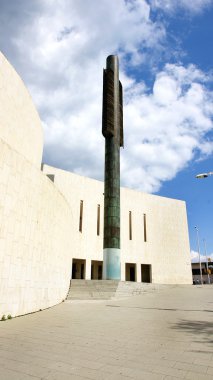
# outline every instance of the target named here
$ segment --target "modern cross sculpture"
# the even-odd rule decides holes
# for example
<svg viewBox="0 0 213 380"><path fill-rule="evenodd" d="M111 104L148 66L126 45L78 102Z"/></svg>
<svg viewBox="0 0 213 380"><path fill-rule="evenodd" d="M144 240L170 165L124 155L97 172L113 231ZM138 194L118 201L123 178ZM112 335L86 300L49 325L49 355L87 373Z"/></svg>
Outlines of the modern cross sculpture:
<svg viewBox="0 0 213 380"><path fill-rule="evenodd" d="M104 226L103 259L103 279L114 280L120 280L121 276L120 251L120 147L123 146L123 111L122 90L122 86L119 80L119 63L117 55L111 55L107 57L106 64L106 68L103 72L103 101L102 124L102 133L105 138L105 168L104 191Z"/></svg>

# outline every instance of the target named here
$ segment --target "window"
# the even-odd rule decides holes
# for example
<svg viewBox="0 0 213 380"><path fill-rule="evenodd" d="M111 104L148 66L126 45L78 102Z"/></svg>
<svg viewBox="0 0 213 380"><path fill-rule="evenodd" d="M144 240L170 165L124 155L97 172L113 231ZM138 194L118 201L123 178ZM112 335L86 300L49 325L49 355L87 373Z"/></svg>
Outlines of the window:
<svg viewBox="0 0 213 380"><path fill-rule="evenodd" d="M80 210L79 225L79 231L82 232L83 217L83 200L81 200L80 203Z"/></svg>
<svg viewBox="0 0 213 380"><path fill-rule="evenodd" d="M144 234L144 242L147 242L147 233L146 218L146 214L143 214L143 220Z"/></svg>
<svg viewBox="0 0 213 380"><path fill-rule="evenodd" d="M133 212L129 211L129 240L132 240L132 213Z"/></svg>
<svg viewBox="0 0 213 380"><path fill-rule="evenodd" d="M100 205L98 205L97 208L97 236L101 235L100 234Z"/></svg>

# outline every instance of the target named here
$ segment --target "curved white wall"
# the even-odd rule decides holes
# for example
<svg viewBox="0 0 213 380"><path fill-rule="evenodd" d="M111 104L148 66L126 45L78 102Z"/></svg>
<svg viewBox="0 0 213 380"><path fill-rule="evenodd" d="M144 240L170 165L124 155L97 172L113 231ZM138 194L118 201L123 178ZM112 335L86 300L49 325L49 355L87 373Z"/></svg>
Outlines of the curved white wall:
<svg viewBox="0 0 213 380"><path fill-rule="evenodd" d="M35 166L40 167L41 163L43 147L43 133L40 119L30 96L21 79L0 51L0 138L10 145L14 149L21 154Z"/></svg>
<svg viewBox="0 0 213 380"><path fill-rule="evenodd" d="M1 77L0 94L0 224L0 318L5 314L14 316L31 312L51 306L60 302L65 298L69 287L70 279L72 255L72 213L69 205L61 193L57 190L52 182L40 170L42 147L42 133L40 120L30 97L21 80L3 56L0 54L0 73Z"/></svg>

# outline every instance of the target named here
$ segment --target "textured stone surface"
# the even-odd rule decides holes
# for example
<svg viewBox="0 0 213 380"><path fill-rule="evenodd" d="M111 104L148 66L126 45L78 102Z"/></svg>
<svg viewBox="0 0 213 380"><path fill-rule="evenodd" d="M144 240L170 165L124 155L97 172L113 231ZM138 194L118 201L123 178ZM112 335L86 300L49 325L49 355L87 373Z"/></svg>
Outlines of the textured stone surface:
<svg viewBox="0 0 213 380"><path fill-rule="evenodd" d="M15 150L21 154L36 167L40 168L43 149L43 132L41 122L38 114L35 108L30 95L23 83L21 79L0 51L0 137Z"/></svg>
<svg viewBox="0 0 213 380"><path fill-rule="evenodd" d="M62 380L100 379L107 380L168 380L175 379L212 380L213 372L213 351L212 340L213 330L212 315L213 311L212 296L213 286L201 286L166 287L158 291L119 301L71 301L41 312L4 322L0 322L0 356L1 378L5 380L31 380L35 379Z"/></svg>
<svg viewBox="0 0 213 380"><path fill-rule="evenodd" d="M72 235L70 230L72 225L72 216L70 207L65 199L54 186L51 180L47 177L21 155L11 148L0 139L0 320L3 314L19 315L45 308L62 301L66 296L69 286L72 263L71 249Z"/></svg>
<svg viewBox="0 0 213 380"><path fill-rule="evenodd" d="M177 283L186 284L192 283L192 279L189 241L185 202L173 199L151 195L121 187L121 280L125 281L125 263L135 263L137 267L137 273L136 280L141 283L141 264L152 264L152 283L162 283L173 284ZM64 196L70 205L72 212L73 220L72 257L82 259L86 259L86 279L91 279L91 260L103 260L103 232L104 186L103 182L98 181L81 176L45 165L43 169L46 174L55 174L55 179L54 184ZM84 200L83 231L79 234L79 210L80 200ZM143 214L146 214L147 226L147 242L144 242L143 229ZM100 235L97 235L97 205L100 204ZM129 240L129 211L132 211L132 240Z"/></svg>
<svg viewBox="0 0 213 380"><path fill-rule="evenodd" d="M20 78L2 54L0 53L0 181L0 320L4 314L13 316L31 312L51 306L62 301L66 296L68 290L72 263L71 250L72 234L69 229L72 224L72 213L69 205L60 192L56 189L51 181L40 170L43 145L43 134L40 120L29 94Z"/></svg>
<svg viewBox="0 0 213 380"><path fill-rule="evenodd" d="M120 299L139 295L148 292L148 293L161 290L167 287L174 287L174 285L163 285L147 283L141 283L124 281L110 280L77 280L75 279L71 281L71 284L66 300L78 300L113 299Z"/></svg>

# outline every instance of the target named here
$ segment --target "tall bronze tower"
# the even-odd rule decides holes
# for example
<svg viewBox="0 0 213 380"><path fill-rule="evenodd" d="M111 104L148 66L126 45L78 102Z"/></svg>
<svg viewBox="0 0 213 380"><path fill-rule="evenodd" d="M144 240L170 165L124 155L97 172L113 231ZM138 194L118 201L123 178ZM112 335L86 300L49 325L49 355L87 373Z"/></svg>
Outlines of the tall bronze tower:
<svg viewBox="0 0 213 380"><path fill-rule="evenodd" d="M120 147L123 146L123 111L122 90L122 86L119 80L119 64L118 57L114 55L107 56L106 64L106 68L103 73L103 102L102 125L102 133L105 138L105 171L104 194L104 216L103 269L103 279L107 279L120 280L121 273L120 266Z"/></svg>

